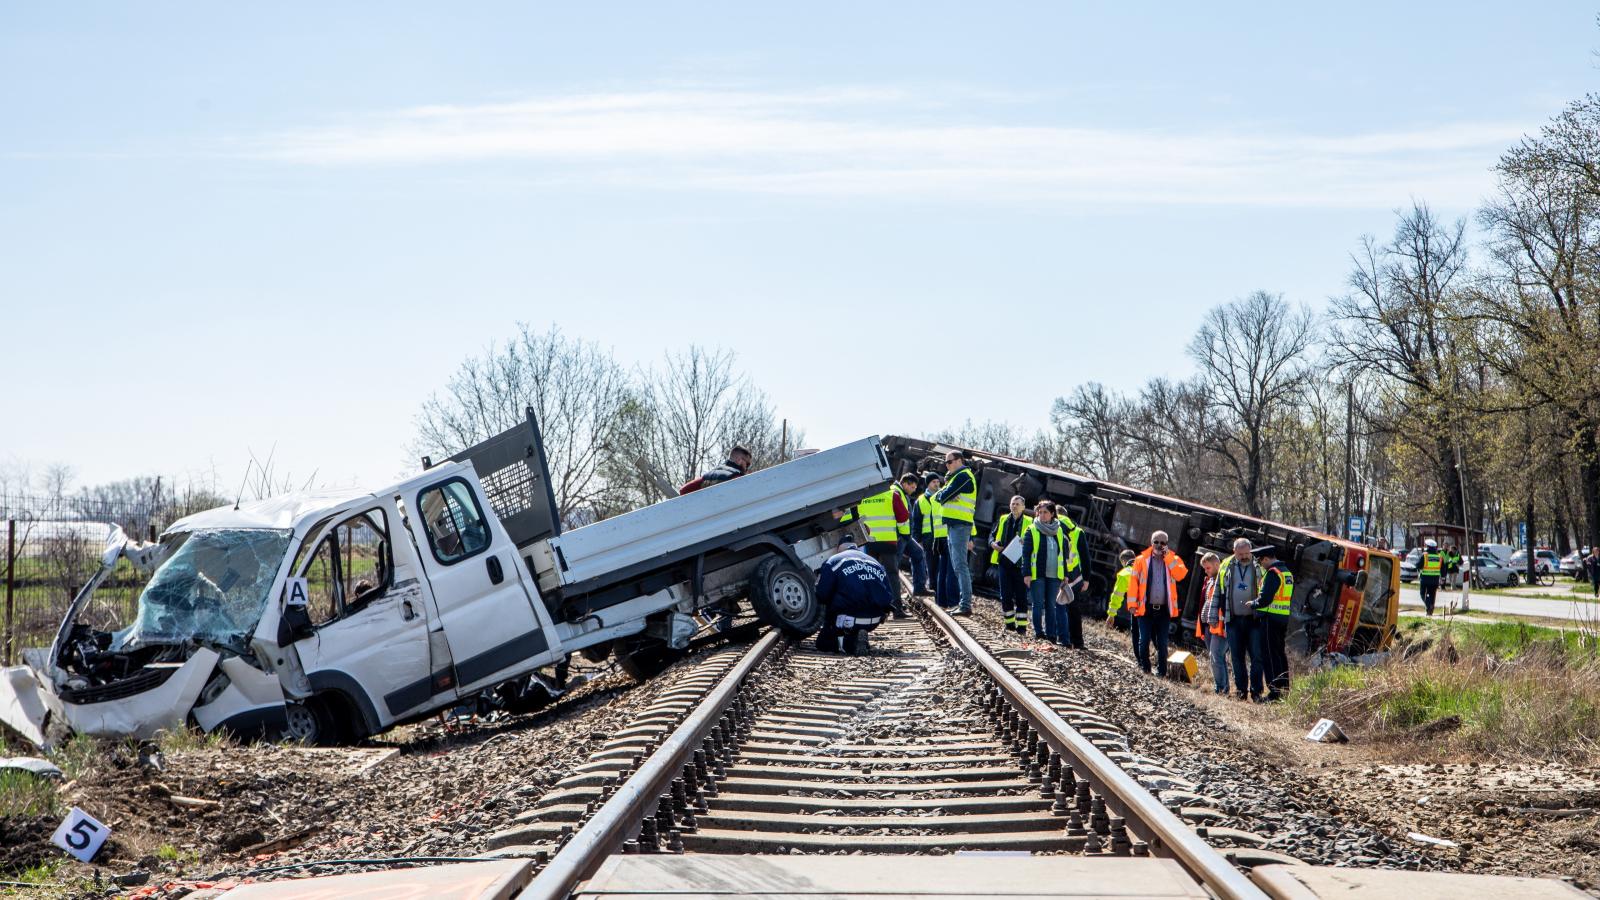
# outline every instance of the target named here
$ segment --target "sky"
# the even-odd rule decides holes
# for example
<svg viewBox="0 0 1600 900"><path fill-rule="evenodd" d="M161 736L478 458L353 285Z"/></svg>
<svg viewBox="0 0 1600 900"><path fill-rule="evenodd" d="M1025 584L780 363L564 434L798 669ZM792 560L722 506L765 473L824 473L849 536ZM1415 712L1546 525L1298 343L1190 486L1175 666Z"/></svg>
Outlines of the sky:
<svg viewBox="0 0 1600 900"><path fill-rule="evenodd" d="M0 424L0 467L72 466L80 486L148 473L237 483L253 455L297 483L378 486L414 468L409 449L420 404L467 358L526 323L598 342L630 366L693 343L733 350L754 384L819 447L874 433L924 434L974 419L1044 426L1052 400L1091 380L1132 392L1151 377L1191 374L1185 350L1204 310L1262 288L1317 308L1345 289L1350 252L1363 234L1388 234L1396 209L1421 199L1448 217L1467 216L1490 193L1498 154L1596 85L1597 8L1573 3L1116 4L1106 3L201 3L5 4L0 13L0 381L10 388Z"/></svg>

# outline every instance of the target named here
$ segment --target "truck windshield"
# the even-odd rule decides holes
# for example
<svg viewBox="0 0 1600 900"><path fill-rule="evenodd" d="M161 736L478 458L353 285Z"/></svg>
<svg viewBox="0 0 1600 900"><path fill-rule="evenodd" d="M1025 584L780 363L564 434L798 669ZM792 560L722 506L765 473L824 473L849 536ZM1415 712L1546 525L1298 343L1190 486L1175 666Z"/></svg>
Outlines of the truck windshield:
<svg viewBox="0 0 1600 900"><path fill-rule="evenodd" d="M259 620L290 541L290 530L246 529L199 530L180 537L140 595L135 623L116 635L112 649L132 649L157 644L185 643L196 639L241 650Z"/></svg>

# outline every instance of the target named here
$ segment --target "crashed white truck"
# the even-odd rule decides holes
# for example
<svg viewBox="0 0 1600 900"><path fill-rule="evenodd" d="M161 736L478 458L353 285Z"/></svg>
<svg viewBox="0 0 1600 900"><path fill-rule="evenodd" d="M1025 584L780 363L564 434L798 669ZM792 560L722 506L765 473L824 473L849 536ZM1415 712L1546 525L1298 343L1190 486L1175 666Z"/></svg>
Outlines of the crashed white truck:
<svg viewBox="0 0 1600 900"><path fill-rule="evenodd" d="M525 423L382 490L294 495L215 509L177 521L151 546L119 540L108 549L101 572L75 597L51 647L24 651L24 664L0 672L0 719L43 746L70 732L143 738L188 723L203 730L327 743L354 740L468 701L520 712L539 707L568 688L568 663L575 652L599 662L612 654L635 677L646 677L746 598L757 619L802 637L822 622L811 573L830 554L840 527L831 513L885 487L892 471L877 437L864 439L562 533L536 423L530 409ZM122 555L154 568L129 627L106 632L77 621L106 572Z"/></svg>

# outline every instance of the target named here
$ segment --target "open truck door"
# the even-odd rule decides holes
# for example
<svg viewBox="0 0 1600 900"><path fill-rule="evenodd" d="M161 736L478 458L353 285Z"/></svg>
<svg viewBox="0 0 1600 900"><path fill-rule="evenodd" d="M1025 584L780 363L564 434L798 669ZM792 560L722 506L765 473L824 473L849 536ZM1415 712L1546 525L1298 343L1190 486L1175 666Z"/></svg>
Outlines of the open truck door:
<svg viewBox="0 0 1600 900"><path fill-rule="evenodd" d="M432 676L429 643L429 619L420 580L421 573L409 541L394 542L397 515L388 505L378 501L368 509L346 513L313 536L309 552L302 552L284 591L282 618L313 695L309 702L288 705L281 728L288 738L316 743L350 733L360 721L362 734L382 729L442 691ZM361 709L341 709L328 702L330 697L345 697Z"/></svg>

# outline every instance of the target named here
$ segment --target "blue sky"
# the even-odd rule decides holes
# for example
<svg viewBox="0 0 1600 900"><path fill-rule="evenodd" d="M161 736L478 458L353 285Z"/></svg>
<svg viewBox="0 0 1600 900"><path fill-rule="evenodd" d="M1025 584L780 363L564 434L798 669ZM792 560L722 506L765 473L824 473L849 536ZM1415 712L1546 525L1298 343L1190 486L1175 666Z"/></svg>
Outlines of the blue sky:
<svg viewBox="0 0 1600 900"><path fill-rule="evenodd" d="M330 484L380 481L405 470L417 406L463 359L524 320L602 342L629 364L693 342L735 349L757 385L820 446L875 432L922 433L973 418L1043 425L1052 399L1091 379L1132 390L1152 376L1189 373L1184 349L1203 309L1261 287L1316 306L1340 291L1358 237L1391 229L1392 209L1423 198L1448 215L1466 215L1489 190L1496 155L1596 83L1596 8L1573 3L1253 5L857 3L759 4L386 4L8 4L0 10L0 316L10 412L0 431L0 465L69 463L87 483L146 473L209 474L236 484L251 450L286 474Z"/></svg>

